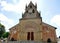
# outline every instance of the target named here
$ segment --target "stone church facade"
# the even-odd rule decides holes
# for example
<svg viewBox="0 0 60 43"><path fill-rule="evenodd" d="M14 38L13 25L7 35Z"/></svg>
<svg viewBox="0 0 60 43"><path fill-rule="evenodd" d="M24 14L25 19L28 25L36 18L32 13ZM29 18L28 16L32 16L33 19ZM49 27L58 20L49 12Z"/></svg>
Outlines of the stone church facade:
<svg viewBox="0 0 60 43"><path fill-rule="evenodd" d="M24 40L28 40L41 41L45 41L50 42L48 41L52 42L56 42L57 37L56 36L56 30L55 32L56 28L56 27L50 25L43 22L42 20L41 13L40 14L37 10L37 4L34 5L31 1L27 7L26 5L25 11L22 15L22 17L23 18L19 19L19 23L14 26L8 30L10 30L9 40L18 40L16 41Z"/></svg>

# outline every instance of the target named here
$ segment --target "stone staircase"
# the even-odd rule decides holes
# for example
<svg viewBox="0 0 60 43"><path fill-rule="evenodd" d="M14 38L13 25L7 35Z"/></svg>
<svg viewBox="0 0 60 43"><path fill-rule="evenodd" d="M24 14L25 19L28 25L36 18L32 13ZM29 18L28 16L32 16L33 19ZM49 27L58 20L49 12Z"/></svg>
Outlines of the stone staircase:
<svg viewBox="0 0 60 43"><path fill-rule="evenodd" d="M4 42L0 42L1 43L47 43L47 42L35 41L2 41ZM53 43L57 43L55 42L50 42Z"/></svg>

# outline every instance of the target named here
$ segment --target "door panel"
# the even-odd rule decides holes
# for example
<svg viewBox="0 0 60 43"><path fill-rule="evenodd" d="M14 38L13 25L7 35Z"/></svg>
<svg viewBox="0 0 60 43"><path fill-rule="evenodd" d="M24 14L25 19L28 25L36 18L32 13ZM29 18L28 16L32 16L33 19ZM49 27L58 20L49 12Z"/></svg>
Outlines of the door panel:
<svg viewBox="0 0 60 43"><path fill-rule="evenodd" d="M27 35L27 40L30 40L30 32L28 32Z"/></svg>
<svg viewBox="0 0 60 43"><path fill-rule="evenodd" d="M31 32L31 40L34 40L34 34L35 33Z"/></svg>

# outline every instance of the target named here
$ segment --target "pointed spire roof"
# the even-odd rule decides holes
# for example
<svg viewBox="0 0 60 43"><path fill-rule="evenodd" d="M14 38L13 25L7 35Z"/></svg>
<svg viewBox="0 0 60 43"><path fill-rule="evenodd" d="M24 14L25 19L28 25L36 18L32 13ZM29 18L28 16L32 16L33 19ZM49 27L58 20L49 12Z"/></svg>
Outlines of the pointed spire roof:
<svg viewBox="0 0 60 43"><path fill-rule="evenodd" d="M32 2L31 0L29 4L33 4L34 5Z"/></svg>
<svg viewBox="0 0 60 43"><path fill-rule="evenodd" d="M34 5L31 0L28 6L33 5L34 7Z"/></svg>

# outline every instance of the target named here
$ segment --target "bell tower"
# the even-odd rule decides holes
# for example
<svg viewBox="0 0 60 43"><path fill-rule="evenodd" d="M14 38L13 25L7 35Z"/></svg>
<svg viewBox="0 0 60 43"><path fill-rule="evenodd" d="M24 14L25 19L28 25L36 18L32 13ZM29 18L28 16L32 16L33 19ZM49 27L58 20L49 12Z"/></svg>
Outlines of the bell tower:
<svg viewBox="0 0 60 43"><path fill-rule="evenodd" d="M22 14L22 19L26 19L37 18L41 18L40 14L37 10L37 4L34 5L31 1L28 6L26 5L24 14Z"/></svg>
<svg viewBox="0 0 60 43"><path fill-rule="evenodd" d="M19 23L21 27L20 27L20 33L22 33L22 32L25 34L21 35L20 39L23 39L23 40L36 40L37 41L37 40L41 40L42 39L42 32L41 32L42 31L42 17L40 16L40 13L37 11L37 4L34 5L31 1L28 6L26 5L26 7L25 7L25 12L22 14L22 18L21 18ZM22 36L24 36L22 37ZM23 37L25 37L23 38ZM36 34L37 33L37 34Z"/></svg>

